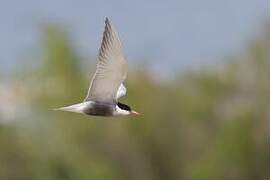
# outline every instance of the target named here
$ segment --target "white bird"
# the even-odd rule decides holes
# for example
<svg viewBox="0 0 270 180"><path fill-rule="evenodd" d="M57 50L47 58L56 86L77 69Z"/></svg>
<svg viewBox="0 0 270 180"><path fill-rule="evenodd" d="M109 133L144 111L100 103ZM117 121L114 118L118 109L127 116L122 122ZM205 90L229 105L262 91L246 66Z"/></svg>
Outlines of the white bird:
<svg viewBox="0 0 270 180"><path fill-rule="evenodd" d="M67 111L89 115L100 116L114 116L135 115L139 115L139 113L135 111L131 110L130 106L118 102L118 99L126 94L126 89L123 83L127 76L127 64L123 54L122 49L121 43L119 37L112 24L108 18L106 18L105 23L105 28L101 45L97 59L97 64L95 73L93 77L86 97L82 103L72 105L60 108L54 109L57 110Z"/></svg>

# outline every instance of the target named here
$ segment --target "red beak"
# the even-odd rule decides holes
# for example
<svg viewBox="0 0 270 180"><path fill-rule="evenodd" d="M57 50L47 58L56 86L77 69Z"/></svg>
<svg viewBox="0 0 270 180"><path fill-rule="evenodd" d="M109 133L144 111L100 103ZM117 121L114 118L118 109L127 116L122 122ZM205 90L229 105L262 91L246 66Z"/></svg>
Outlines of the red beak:
<svg viewBox="0 0 270 180"><path fill-rule="evenodd" d="M132 110L131 113L132 115L136 115L137 116L141 114L137 112Z"/></svg>

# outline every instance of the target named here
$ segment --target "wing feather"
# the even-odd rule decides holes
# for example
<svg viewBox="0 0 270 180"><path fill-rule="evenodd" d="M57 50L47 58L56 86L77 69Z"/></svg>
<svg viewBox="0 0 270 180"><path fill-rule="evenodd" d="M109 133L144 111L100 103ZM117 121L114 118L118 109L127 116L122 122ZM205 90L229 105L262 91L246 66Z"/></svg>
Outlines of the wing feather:
<svg viewBox="0 0 270 180"><path fill-rule="evenodd" d="M118 35L108 18L106 18L105 23L105 28L101 45L97 59L97 64L96 71L92 79L91 85L90 85L87 96L84 101L88 101L90 100L94 101L109 102L113 102L117 101L117 92L121 84L126 79L127 73L127 64L124 57L122 50L122 46Z"/></svg>

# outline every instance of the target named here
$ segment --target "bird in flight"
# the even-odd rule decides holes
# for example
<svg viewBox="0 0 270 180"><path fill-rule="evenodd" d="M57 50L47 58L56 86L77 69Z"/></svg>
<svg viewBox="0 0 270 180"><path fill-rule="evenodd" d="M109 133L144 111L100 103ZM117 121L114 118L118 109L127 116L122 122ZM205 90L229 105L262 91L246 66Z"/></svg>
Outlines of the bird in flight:
<svg viewBox="0 0 270 180"><path fill-rule="evenodd" d="M133 110L127 105L119 102L118 99L126 94L126 89L123 83L127 76L127 64L122 51L122 46L119 37L112 24L110 20L106 17L105 24L105 29L103 33L103 37L101 45L97 59L97 64L95 73L93 77L86 97L82 103L72 105L55 109L55 110L59 110L72 112L79 113L96 116L116 116L135 115L139 115L139 113Z"/></svg>

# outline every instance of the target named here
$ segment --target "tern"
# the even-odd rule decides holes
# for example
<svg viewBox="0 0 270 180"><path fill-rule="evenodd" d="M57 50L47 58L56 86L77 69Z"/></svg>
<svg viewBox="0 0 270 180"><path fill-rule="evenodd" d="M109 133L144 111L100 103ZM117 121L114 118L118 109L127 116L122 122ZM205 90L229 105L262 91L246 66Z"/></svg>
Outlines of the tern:
<svg viewBox="0 0 270 180"><path fill-rule="evenodd" d="M113 116L139 115L139 113L133 110L127 105L119 102L118 99L125 95L126 95L126 88L123 84L127 76L127 63L124 56L120 39L111 22L107 17L105 20L105 29L103 33L103 36L97 59L97 64L95 73L91 81L86 98L84 100L82 103L75 104L68 106L55 109L55 110L59 110L72 112L79 113L96 116L104 116L108 117Z"/></svg>

